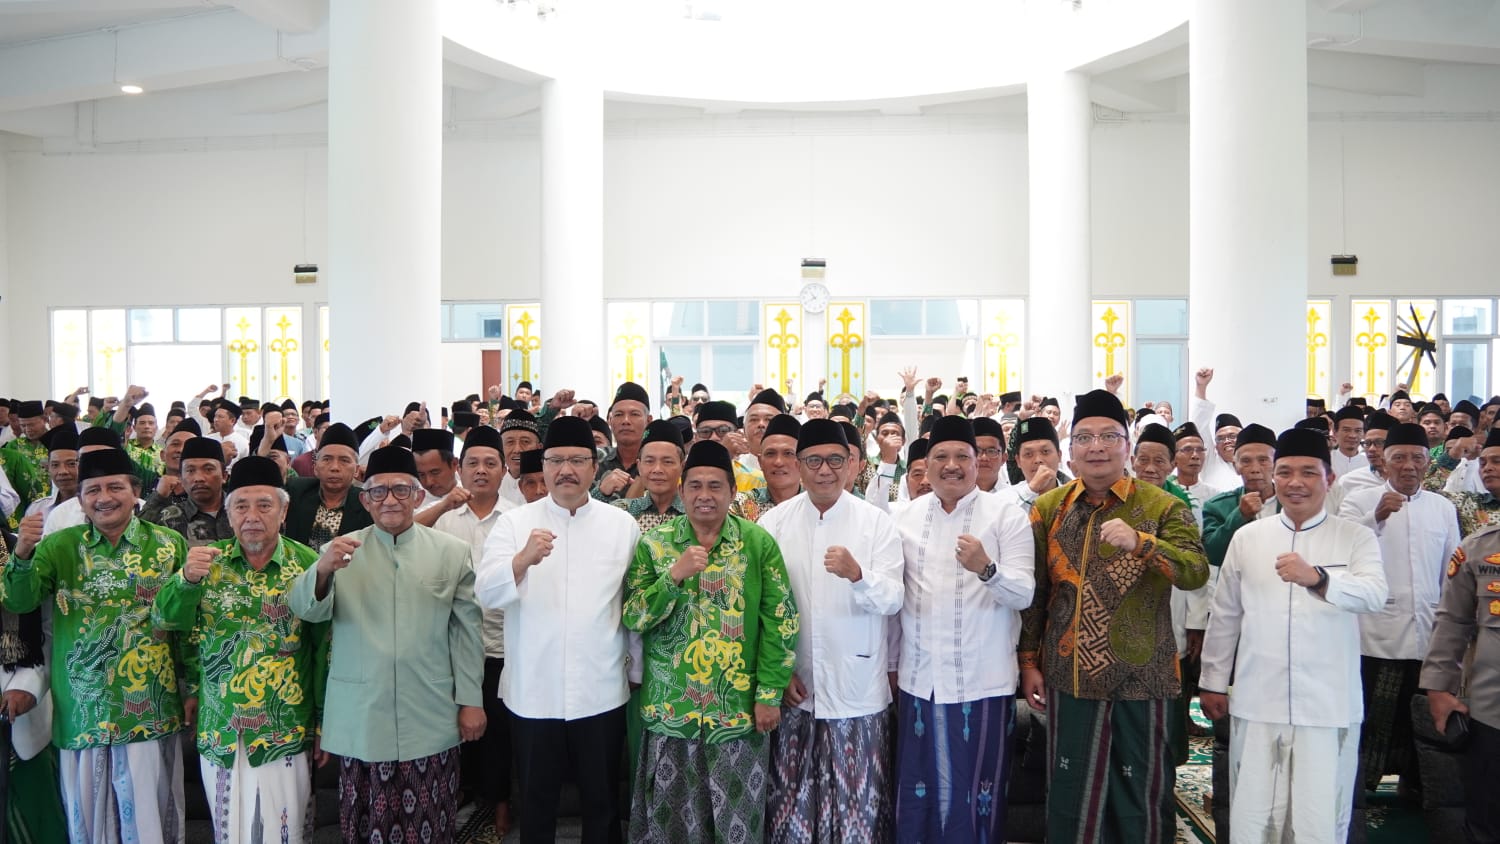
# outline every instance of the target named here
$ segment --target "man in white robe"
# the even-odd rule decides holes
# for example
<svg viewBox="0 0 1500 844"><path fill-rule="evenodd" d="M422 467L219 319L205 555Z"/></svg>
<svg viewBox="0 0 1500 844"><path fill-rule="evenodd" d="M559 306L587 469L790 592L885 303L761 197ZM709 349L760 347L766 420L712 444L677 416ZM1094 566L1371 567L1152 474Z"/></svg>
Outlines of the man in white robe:
<svg viewBox="0 0 1500 844"><path fill-rule="evenodd" d="M1384 486L1386 480L1384 454L1386 439L1397 420L1383 411L1375 411L1365 421L1365 432L1361 441L1367 465L1355 469L1347 474L1338 476L1330 492L1326 508L1336 513L1341 509L1343 501L1352 493L1358 490Z"/></svg>
<svg viewBox="0 0 1500 844"><path fill-rule="evenodd" d="M1369 528L1327 514L1323 507L1332 475L1326 438L1315 430L1291 429L1277 438L1275 467L1276 493L1283 509L1276 517L1253 521L1235 532L1221 569L1203 646L1200 694L1205 714L1216 720L1232 714L1230 756L1230 842L1288 841L1341 843L1346 841L1356 779L1359 727L1363 715L1357 615L1379 611L1387 595L1378 543Z"/></svg>
<svg viewBox="0 0 1500 844"><path fill-rule="evenodd" d="M1404 791L1414 794L1420 790L1420 771L1416 757L1410 703L1417 690L1421 661L1427 654L1446 565L1461 540L1456 508L1449 499L1421 487L1430 459L1427 432L1417 423L1400 423L1391 429L1383 453L1387 481L1383 486L1360 489L1345 498L1338 515L1357 521L1374 530L1381 548L1390 599L1380 612L1361 618L1366 717L1360 752L1365 786L1373 790L1384 773L1400 773Z"/></svg>
<svg viewBox="0 0 1500 844"><path fill-rule="evenodd" d="M781 724L773 734L767 813L769 842L888 841L892 840L890 690L885 674L887 662L886 619L901 610L904 560L896 525L884 511L843 490L840 472L827 458L845 456L849 444L840 424L827 420L810 420L798 433L797 460L804 492L767 513L758 523L775 538L782 551L801 622L795 672L784 695Z"/></svg>
<svg viewBox="0 0 1500 844"><path fill-rule="evenodd" d="M552 421L543 447L548 497L503 513L489 533L476 575L476 593L483 608L504 610L507 663L499 678L499 692L509 708L516 759L523 775L518 804L522 842L553 841L561 785L571 767L580 793L585 841L618 841L622 813L618 798L628 696L626 631L621 622L625 577L641 534L634 517L589 495L598 460L591 427L585 419L569 416Z"/></svg>
<svg viewBox="0 0 1500 844"><path fill-rule="evenodd" d="M1336 448L1330 452L1331 464L1337 479L1369 465L1369 459L1362 450L1362 442L1365 430L1365 417L1359 406L1347 404L1334 415L1334 436Z"/></svg>
<svg viewBox="0 0 1500 844"><path fill-rule="evenodd" d="M1020 611L1030 605L1035 588L1035 543L1023 510L1006 496L981 493L977 485L977 451L972 425L960 416L943 416L933 423L925 468L934 493L912 501L896 514L905 560L905 591L900 618L896 819L897 841L1004 841L1009 748L1004 736L1013 717L1018 671L1014 650L1021 630Z"/></svg>

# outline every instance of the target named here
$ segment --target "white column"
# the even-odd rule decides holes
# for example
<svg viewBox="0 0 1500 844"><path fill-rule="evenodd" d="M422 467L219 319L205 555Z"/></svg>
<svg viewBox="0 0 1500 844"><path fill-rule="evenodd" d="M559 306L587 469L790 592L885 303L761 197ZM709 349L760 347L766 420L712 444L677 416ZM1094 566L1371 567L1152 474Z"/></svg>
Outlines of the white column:
<svg viewBox="0 0 1500 844"><path fill-rule="evenodd" d="M1085 392L1102 379L1091 373L1091 238L1090 215L1090 134L1093 121L1087 74L1035 67L1028 77L1029 241L1029 285L1026 368L1022 388L1025 394L1048 394L1063 397ZM1071 416L1071 403L1063 400L1064 416Z"/></svg>
<svg viewBox="0 0 1500 844"><path fill-rule="evenodd" d="M1216 375L1209 394L1223 411L1279 429L1304 416L1308 247L1308 152L1306 31L1307 4L1301 0L1193 0L1190 45L1190 357L1192 368L1213 367Z"/></svg>
<svg viewBox="0 0 1500 844"><path fill-rule="evenodd" d="M7 213L8 205L8 165L6 156L0 154L0 333L6 338L0 341L0 371L10 374L6 397L28 395L49 395L51 391L51 363L52 348L44 348L41 358L45 362L40 371L34 365L27 368L33 370L23 375L12 370L9 364L11 357L11 345L17 342L16 333L11 330L11 315L15 308L10 292L8 274L10 244ZM40 335L50 338L50 327L44 327Z"/></svg>
<svg viewBox="0 0 1500 844"><path fill-rule="evenodd" d="M606 382L608 363L605 345L603 285L603 98L600 84L586 76L570 76L543 82L541 104L541 303L542 373L537 387L547 396L564 387L607 406L616 385Z"/></svg>
<svg viewBox="0 0 1500 844"><path fill-rule="evenodd" d="M440 255L442 153L442 47L438 23L438 4L405 0L332 0L329 27L328 259L331 386L334 418L352 425L374 415L399 413L406 402L425 400L434 413L445 402L440 393Z"/></svg>

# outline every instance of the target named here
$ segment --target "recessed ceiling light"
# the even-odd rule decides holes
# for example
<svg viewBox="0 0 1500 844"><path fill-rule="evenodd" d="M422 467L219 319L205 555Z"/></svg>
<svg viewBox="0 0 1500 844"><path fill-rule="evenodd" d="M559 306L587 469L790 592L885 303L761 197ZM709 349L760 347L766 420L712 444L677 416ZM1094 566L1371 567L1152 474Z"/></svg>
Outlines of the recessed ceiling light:
<svg viewBox="0 0 1500 844"><path fill-rule="evenodd" d="M119 87L121 91L126 94L141 94L144 90L141 86L132 84L124 84Z"/></svg>

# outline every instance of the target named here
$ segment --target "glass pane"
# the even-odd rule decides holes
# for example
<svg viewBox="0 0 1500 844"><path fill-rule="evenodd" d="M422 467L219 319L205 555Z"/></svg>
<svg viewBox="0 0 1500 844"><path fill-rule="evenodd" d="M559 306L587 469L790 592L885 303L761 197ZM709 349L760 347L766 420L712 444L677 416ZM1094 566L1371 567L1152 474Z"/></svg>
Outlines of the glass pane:
<svg viewBox="0 0 1500 844"><path fill-rule="evenodd" d="M1180 342L1143 341L1137 343L1136 352L1137 389L1134 394L1135 400L1141 403L1166 401L1171 402L1177 420L1186 419L1186 407L1184 403L1186 346Z"/></svg>
<svg viewBox="0 0 1500 844"><path fill-rule="evenodd" d="M1448 396L1455 403L1464 398L1476 397L1481 400L1488 396L1490 345L1488 341L1447 343L1445 357L1447 374L1446 383Z"/></svg>
<svg viewBox="0 0 1500 844"><path fill-rule="evenodd" d="M122 396L128 385L126 353L126 322L125 311L117 309L91 311L90 316L91 328L90 335L92 362L92 394L100 396ZM171 311L166 309L166 324L169 340L171 329Z"/></svg>
<svg viewBox="0 0 1500 844"><path fill-rule="evenodd" d="M321 305L318 310L320 346L319 350L321 382L320 398L327 398L330 394L330 385L329 352L330 348L329 333L329 309L328 305Z"/></svg>
<svg viewBox="0 0 1500 844"><path fill-rule="evenodd" d="M918 299L884 300L870 300L870 334L878 336L920 336L922 332L922 323L923 301Z"/></svg>
<svg viewBox="0 0 1500 844"><path fill-rule="evenodd" d="M190 309L184 308L177 311L178 326L177 331L177 339L181 342L203 342L218 343L221 335L221 314L218 308L200 308Z"/></svg>
<svg viewBox="0 0 1500 844"><path fill-rule="evenodd" d="M704 304L701 300L692 302L658 303L653 304L652 319L653 329L656 336L667 337L683 337L704 336Z"/></svg>
<svg viewBox="0 0 1500 844"><path fill-rule="evenodd" d="M1135 332L1138 337L1147 336L1185 336L1188 332L1188 310L1187 301L1182 299L1141 299L1135 301Z"/></svg>
<svg viewBox="0 0 1500 844"><path fill-rule="evenodd" d="M57 310L52 313L52 396L66 396L78 387L89 384L88 312L83 310Z"/></svg>
<svg viewBox="0 0 1500 844"><path fill-rule="evenodd" d="M130 331L130 342L135 343L173 342L174 337L173 310L164 308L162 309L133 309L129 311Z"/></svg>
<svg viewBox="0 0 1500 844"><path fill-rule="evenodd" d="M759 303L751 301L710 301L706 303L708 335L713 336L740 336L759 335Z"/></svg>
<svg viewBox="0 0 1500 844"><path fill-rule="evenodd" d="M221 370L216 345L164 344L160 345L133 345L130 349L129 357L132 380L136 383L148 386L159 413L165 415L166 407L175 398L186 399L198 393L205 385L220 382Z"/></svg>
<svg viewBox="0 0 1500 844"><path fill-rule="evenodd" d="M441 339L446 340L452 339L452 305L445 303L440 305L440 335Z"/></svg>
<svg viewBox="0 0 1500 844"><path fill-rule="evenodd" d="M662 344L661 354L665 361L666 367L672 376L681 376L683 380L683 390L685 394L696 383L704 383L704 377L702 359L702 347L697 344ZM712 392L715 385L706 384Z"/></svg>
<svg viewBox="0 0 1500 844"><path fill-rule="evenodd" d="M945 299L926 300L925 306L926 314L925 335L930 336L969 336L975 333L974 318L978 304L973 300Z"/></svg>
<svg viewBox="0 0 1500 844"><path fill-rule="evenodd" d="M1492 333L1493 307L1493 300L1487 299L1457 300L1450 299L1442 301L1442 334L1447 335L1487 335Z"/></svg>
<svg viewBox="0 0 1500 844"><path fill-rule="evenodd" d="M755 368L756 346L752 344L715 344L711 348L713 383L709 385L716 397L734 402L738 406L737 397L745 395L755 380Z"/></svg>
<svg viewBox="0 0 1500 844"><path fill-rule="evenodd" d="M464 340L501 339L504 333L504 322L501 305L497 303L455 303L451 305L452 311L451 324L443 335L447 339Z"/></svg>

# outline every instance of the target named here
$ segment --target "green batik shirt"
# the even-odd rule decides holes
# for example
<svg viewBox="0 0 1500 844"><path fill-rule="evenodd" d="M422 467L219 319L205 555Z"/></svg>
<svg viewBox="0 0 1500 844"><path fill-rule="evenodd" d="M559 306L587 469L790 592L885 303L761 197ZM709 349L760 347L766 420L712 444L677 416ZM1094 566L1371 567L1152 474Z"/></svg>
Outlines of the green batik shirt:
<svg viewBox="0 0 1500 844"><path fill-rule="evenodd" d="M177 732L183 727L177 663L182 661L189 694L195 694L196 657L189 652L185 638L154 627L151 620L152 603L159 589L185 561L187 545L182 537L171 530L132 518L116 547L89 524L62 529L44 538L29 560L14 559L6 566L2 582L5 607L14 612L29 612L50 597L54 599L51 690L54 700L53 741L59 748L71 750L157 739Z"/></svg>
<svg viewBox="0 0 1500 844"><path fill-rule="evenodd" d="M770 533L743 518L727 515L703 572L674 584L668 570L687 548L698 543L688 516L677 517L642 535L627 575L623 620L626 627L643 634L644 668L640 698L645 728L659 734L716 744L744 737L755 731L753 703L779 707L793 671L799 620L781 552Z"/></svg>
<svg viewBox="0 0 1500 844"><path fill-rule="evenodd" d="M46 496L51 491L41 492L50 482L50 478L36 467L22 454L0 447L0 467L15 490L20 500L9 519L10 528L17 529L29 504Z"/></svg>
<svg viewBox="0 0 1500 844"><path fill-rule="evenodd" d="M1500 499L1488 492L1478 493L1456 493L1447 491L1440 493L1455 505L1461 530L1461 536L1466 537L1491 525L1500 524Z"/></svg>
<svg viewBox="0 0 1500 844"><path fill-rule="evenodd" d="M127 440L124 444L124 449L136 465L146 471L159 476L164 472L164 466L161 457L161 444L154 441L150 447L142 447L134 440Z"/></svg>
<svg viewBox="0 0 1500 844"><path fill-rule="evenodd" d="M187 583L180 572L168 579L155 599L153 618L162 629L192 633L201 667L198 685L202 693L197 722L199 753L225 769L233 766L237 742L242 741L252 767L309 750L319 720L320 692L327 665L327 623L307 623L291 613L286 599L297 577L316 565L317 551L282 536L266 567L259 572L248 565L237 540L225 540L208 545L223 551L207 577L198 584Z"/></svg>

